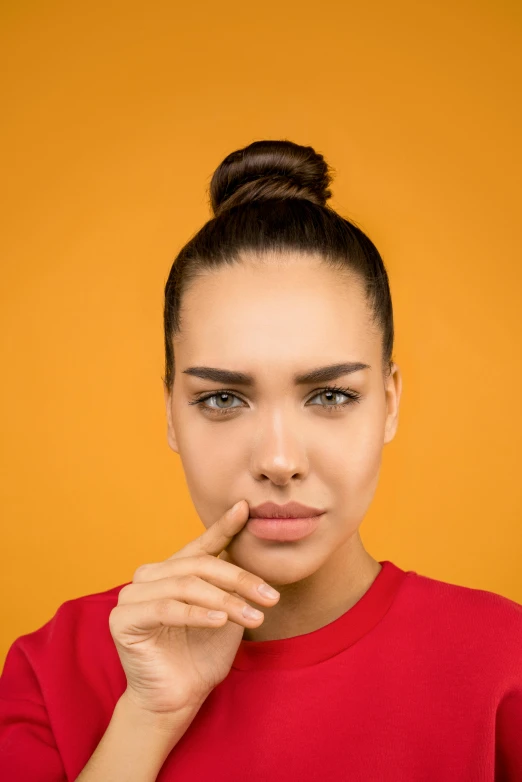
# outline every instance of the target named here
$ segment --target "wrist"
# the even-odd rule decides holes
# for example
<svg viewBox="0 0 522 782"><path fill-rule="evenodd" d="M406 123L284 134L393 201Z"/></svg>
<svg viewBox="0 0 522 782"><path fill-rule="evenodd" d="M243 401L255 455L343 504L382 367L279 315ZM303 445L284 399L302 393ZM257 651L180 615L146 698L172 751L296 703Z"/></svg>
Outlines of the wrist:
<svg viewBox="0 0 522 782"><path fill-rule="evenodd" d="M125 715L126 719L134 725L143 729L149 729L154 732L171 734L177 728L185 723L190 724L202 703L188 705L171 712L153 712L141 706L132 693L126 690L120 697L116 707L118 711Z"/></svg>

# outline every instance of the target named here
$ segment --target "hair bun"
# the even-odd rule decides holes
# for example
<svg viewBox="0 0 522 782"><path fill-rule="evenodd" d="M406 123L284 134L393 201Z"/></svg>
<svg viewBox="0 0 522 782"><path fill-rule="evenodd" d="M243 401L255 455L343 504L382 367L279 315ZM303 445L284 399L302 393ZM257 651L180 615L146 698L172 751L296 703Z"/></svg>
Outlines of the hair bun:
<svg viewBox="0 0 522 782"><path fill-rule="evenodd" d="M305 199L324 207L332 194L328 187L332 180L329 168L322 155L318 153L310 146L302 146L287 140L266 140L254 142L242 149L233 152L226 157L214 172L210 186L210 202L215 217L229 208L259 200L296 198Z"/></svg>

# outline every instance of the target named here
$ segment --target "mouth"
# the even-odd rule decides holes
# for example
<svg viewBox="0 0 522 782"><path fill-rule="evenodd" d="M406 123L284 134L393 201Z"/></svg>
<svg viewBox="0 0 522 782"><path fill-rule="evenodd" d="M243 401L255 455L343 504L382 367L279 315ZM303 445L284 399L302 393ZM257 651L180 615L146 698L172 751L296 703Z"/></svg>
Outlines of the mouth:
<svg viewBox="0 0 522 782"><path fill-rule="evenodd" d="M271 502L266 502L250 508L250 517L256 519L276 519L280 520L301 519L308 519L321 516L325 512L324 510L293 501L282 505Z"/></svg>
<svg viewBox="0 0 522 782"><path fill-rule="evenodd" d="M318 528L324 513L318 515L303 517L250 517L245 527L251 534L260 539L286 542L297 541L306 538L313 534Z"/></svg>

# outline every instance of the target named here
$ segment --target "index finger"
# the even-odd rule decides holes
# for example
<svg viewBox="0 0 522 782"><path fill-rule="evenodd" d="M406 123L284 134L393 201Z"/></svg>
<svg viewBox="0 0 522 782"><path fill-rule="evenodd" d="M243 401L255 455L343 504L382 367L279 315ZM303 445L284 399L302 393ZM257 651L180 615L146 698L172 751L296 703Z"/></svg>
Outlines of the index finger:
<svg viewBox="0 0 522 782"><path fill-rule="evenodd" d="M167 559L173 560L177 558L202 554L217 556L227 547L233 538L241 529L249 518L249 506L247 500L240 500L199 536Z"/></svg>

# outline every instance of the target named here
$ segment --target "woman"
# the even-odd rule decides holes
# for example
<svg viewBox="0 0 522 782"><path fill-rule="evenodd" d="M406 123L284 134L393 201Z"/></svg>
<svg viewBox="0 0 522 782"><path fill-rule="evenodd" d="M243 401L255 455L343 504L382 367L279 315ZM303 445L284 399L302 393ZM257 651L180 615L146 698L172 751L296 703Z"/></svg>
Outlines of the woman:
<svg viewBox="0 0 522 782"><path fill-rule="evenodd" d="M181 249L165 287L166 374L164 380L169 446L181 456L191 496L206 529L201 536L163 562L143 565L128 584L64 603L44 627L15 641L8 654L1 681L0 777L11 780L106 782L222 780L441 780L445 782L522 780L522 606L494 593L444 583L375 559L364 548L358 531L377 488L383 446L396 435L402 384L399 367L393 360L393 314L387 274L378 252L365 233L327 207L331 177L321 154L288 141L261 141L230 154L216 170L210 187L214 217ZM242 612L261 608L260 616Z"/></svg>

